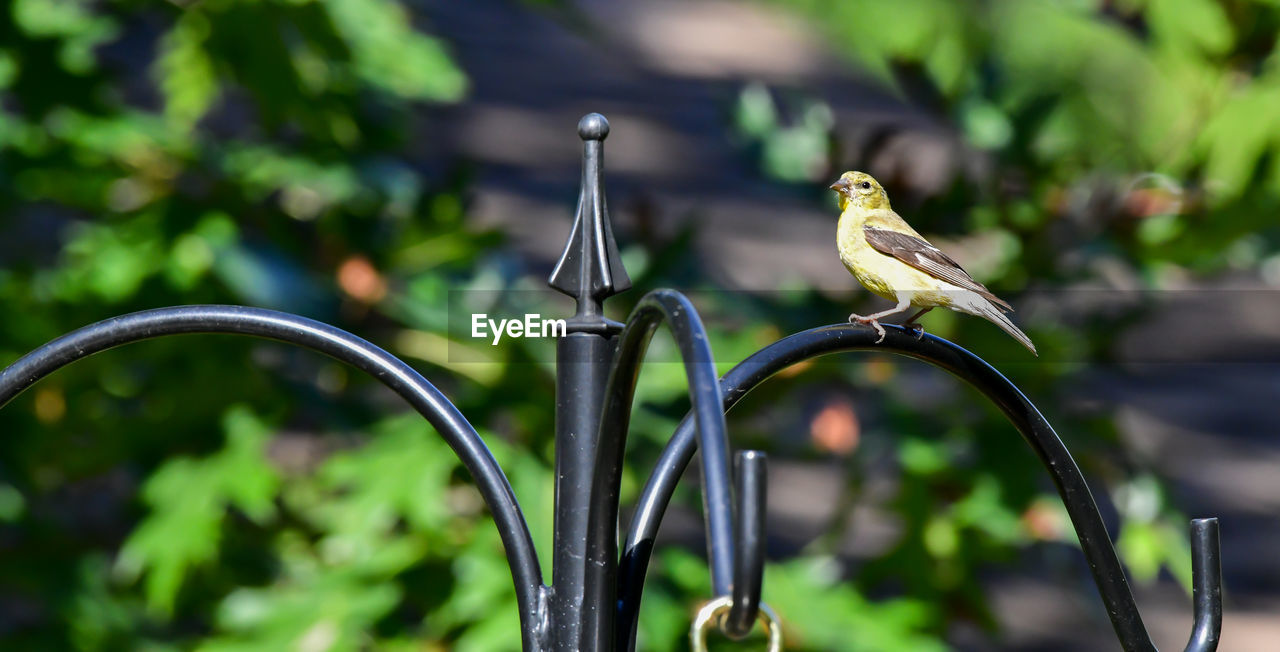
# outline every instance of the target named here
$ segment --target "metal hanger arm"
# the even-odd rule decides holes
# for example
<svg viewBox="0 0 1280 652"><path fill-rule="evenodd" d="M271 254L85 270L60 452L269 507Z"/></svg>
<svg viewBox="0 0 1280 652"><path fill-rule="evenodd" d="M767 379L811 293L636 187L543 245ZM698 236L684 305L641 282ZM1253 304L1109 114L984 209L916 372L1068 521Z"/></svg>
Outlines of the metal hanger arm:
<svg viewBox="0 0 1280 652"><path fill-rule="evenodd" d="M454 405L435 387L408 364L367 341L335 327L300 316L258 308L217 305L191 305L143 311L108 319L82 328L51 341L20 358L0 373L0 407L46 376L75 361L124 344L171 335L202 333L229 333L264 338L301 346L361 369L400 395L430 422L467 467L494 518L507 554L518 600L525 650L538 650L535 633L545 628L539 624L546 617L539 605L542 586L541 571L528 527L506 476L478 434Z"/></svg>

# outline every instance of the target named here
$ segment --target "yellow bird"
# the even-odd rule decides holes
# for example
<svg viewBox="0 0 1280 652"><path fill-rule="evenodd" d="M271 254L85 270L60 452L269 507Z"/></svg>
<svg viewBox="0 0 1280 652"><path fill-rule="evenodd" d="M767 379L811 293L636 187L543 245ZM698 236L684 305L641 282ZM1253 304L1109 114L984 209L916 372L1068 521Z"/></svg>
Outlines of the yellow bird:
<svg viewBox="0 0 1280 652"><path fill-rule="evenodd" d="M892 210L886 193L878 182L866 173L850 170L829 187L838 193L841 212L837 232L837 244L842 262L864 287L879 296L898 302L894 308L865 316L854 314L848 318L851 323L870 324L884 340L885 332L878 319L914 308L921 309L905 321L905 325L918 328L917 319L935 307L944 307L985 318L1019 341L1035 355L1036 350L1030 338L1011 322L1005 314L1013 308L975 280L954 260L928 242Z"/></svg>

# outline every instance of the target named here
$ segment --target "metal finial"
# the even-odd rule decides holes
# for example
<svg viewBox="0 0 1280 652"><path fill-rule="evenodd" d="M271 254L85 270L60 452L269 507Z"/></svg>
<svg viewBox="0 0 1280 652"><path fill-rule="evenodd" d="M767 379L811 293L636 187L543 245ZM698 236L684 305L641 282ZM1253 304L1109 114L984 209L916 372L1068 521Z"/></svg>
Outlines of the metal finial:
<svg viewBox="0 0 1280 652"><path fill-rule="evenodd" d="M608 136L610 129L608 121L602 114L596 113L590 113L582 117L578 125L578 132L582 140L603 140Z"/></svg>
<svg viewBox="0 0 1280 652"><path fill-rule="evenodd" d="M566 247L549 279L549 286L577 299L577 312L573 321L602 328L607 325L601 310L603 300L631 287L631 282L622 264L613 235L601 181L602 172L603 140L609 133L608 121L599 112L583 116L578 125L578 132L584 143L582 179L576 214ZM590 326L581 330L596 330Z"/></svg>

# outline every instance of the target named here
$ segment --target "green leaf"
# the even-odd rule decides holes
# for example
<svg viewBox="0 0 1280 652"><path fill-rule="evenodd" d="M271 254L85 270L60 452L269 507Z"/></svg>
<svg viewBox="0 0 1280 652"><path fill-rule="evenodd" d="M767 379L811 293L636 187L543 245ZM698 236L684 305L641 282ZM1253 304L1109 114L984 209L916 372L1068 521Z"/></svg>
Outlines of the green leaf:
<svg viewBox="0 0 1280 652"><path fill-rule="evenodd" d="M72 227L70 240L63 249L61 267L42 275L38 282L41 287L54 297L64 301L79 301L92 296L110 303L123 301L133 296L145 281L160 270L164 262L159 221L154 215L143 215L131 220L113 225L90 223L79 223Z"/></svg>
<svg viewBox="0 0 1280 652"><path fill-rule="evenodd" d="M893 598L875 602L868 601L851 584L840 582L841 570L833 558L809 558L767 565L763 601L771 605L783 622L789 633L796 633L787 643L798 648L866 652L885 650L927 651L948 649L928 628L936 619L931 607L922 602L907 598Z"/></svg>
<svg viewBox="0 0 1280 652"><path fill-rule="evenodd" d="M31 36L41 37L62 36L73 36L95 31L95 25L103 19L94 16L89 9L90 3L85 0L16 0L9 6L14 21L22 31Z"/></svg>
<svg viewBox="0 0 1280 652"><path fill-rule="evenodd" d="M952 515L958 524L981 531L993 540L1006 544L1013 544L1024 540L1022 523L1019 518L1019 514L1005 504L999 480L993 475L985 473L976 478L971 492L952 506Z"/></svg>
<svg viewBox="0 0 1280 652"><path fill-rule="evenodd" d="M10 485L0 482L0 522L13 522L20 518L26 509L26 501L20 492Z"/></svg>
<svg viewBox="0 0 1280 652"><path fill-rule="evenodd" d="M1117 540L1117 549L1135 579L1139 581L1148 582L1155 578L1165 557L1164 542L1156 524L1148 522L1125 521Z"/></svg>
<svg viewBox="0 0 1280 652"><path fill-rule="evenodd" d="M945 441L933 441L912 437L908 437L903 439L897 451L900 463L906 471L916 475L928 475L935 474L949 467L951 463L952 454Z"/></svg>
<svg viewBox="0 0 1280 652"><path fill-rule="evenodd" d="M232 633L206 639L196 649L208 652L275 650L332 650L359 649L367 639L367 633L374 623L392 610L402 597L400 592L394 585L368 582L357 576L339 572L322 574L313 578L263 589L241 589L227 597L219 609L219 624Z"/></svg>
<svg viewBox="0 0 1280 652"><path fill-rule="evenodd" d="M404 98L419 100L454 101L461 98L467 87L466 77L455 66L439 40L415 32L404 9L400 4L384 0L324 0L336 27L345 38L352 52L356 72L365 81Z"/></svg>
<svg viewBox="0 0 1280 652"><path fill-rule="evenodd" d="M1198 144L1206 159L1205 175L1210 185L1213 199L1219 203L1235 198L1243 193L1263 156L1271 147L1280 152L1280 142L1274 142L1276 129L1280 129L1280 75L1273 75L1266 84L1260 83L1238 90L1206 124Z"/></svg>
<svg viewBox="0 0 1280 652"><path fill-rule="evenodd" d="M768 89L764 84L757 82L745 86L739 93L735 107L734 115L737 129L746 136L756 139L762 139L777 127L777 111L773 100Z"/></svg>
<svg viewBox="0 0 1280 652"><path fill-rule="evenodd" d="M992 104L980 101L975 101L961 106L961 124L967 138L976 147L987 149L998 149L1008 144L1012 137L1012 126L1005 114Z"/></svg>
<svg viewBox="0 0 1280 652"><path fill-rule="evenodd" d="M208 111L218 96L219 85L212 59L204 48L210 29L209 22L199 10L193 9L183 13L174 26L160 41L159 53L154 65L154 73L165 99L164 115L178 131L189 132Z"/></svg>
<svg viewBox="0 0 1280 652"><path fill-rule="evenodd" d="M1234 45L1234 36L1230 22L1222 5L1212 0L1149 0L1146 9L1146 18L1155 36L1166 45L1176 47L1194 46L1207 54L1223 55Z"/></svg>
<svg viewBox="0 0 1280 652"><path fill-rule="evenodd" d="M469 627L496 618L509 624L504 633L495 631L490 627L467 642L470 649L483 649L482 644L499 645L500 649L519 644L518 627L511 627L510 615L519 616L511 581L510 570L505 557L500 553L501 545L497 532L491 528L485 528L478 532L474 540L454 558L451 565L456 579L454 589L427 621L428 631L443 634L453 628L465 625ZM500 639L507 641L505 646L499 644Z"/></svg>
<svg viewBox="0 0 1280 652"><path fill-rule="evenodd" d="M1157 246L1171 241L1181 234L1185 227L1185 222L1178 215L1159 215L1146 218L1140 223L1137 232L1140 241L1149 246Z"/></svg>
<svg viewBox="0 0 1280 652"><path fill-rule="evenodd" d="M334 455L318 471L323 486L330 491L341 492L342 497L318 509L317 515L327 531L357 537L365 542L395 527L397 518L403 517L411 527L419 531L440 531L454 517L447 500L452 474L461 464L446 443L415 412L384 421L376 426L372 440L361 448Z"/></svg>
<svg viewBox="0 0 1280 652"><path fill-rule="evenodd" d="M14 21L21 30L31 37L60 39L62 43L57 53L60 66L68 72L79 75L90 72L97 64L93 49L118 35L117 24L109 18L93 14L90 10L90 3L83 0L14 0L11 9Z"/></svg>
<svg viewBox="0 0 1280 652"><path fill-rule="evenodd" d="M252 519L263 522L274 516L273 500L279 484L278 474L264 457L270 429L245 407L233 407L224 415L223 426L228 440L221 451L205 459L178 458L165 463L144 485L143 498L153 511L124 543L116 566L117 572L129 580L146 573L146 595L149 606L161 615L171 614L182 582L190 571L216 558L227 508L236 507Z"/></svg>

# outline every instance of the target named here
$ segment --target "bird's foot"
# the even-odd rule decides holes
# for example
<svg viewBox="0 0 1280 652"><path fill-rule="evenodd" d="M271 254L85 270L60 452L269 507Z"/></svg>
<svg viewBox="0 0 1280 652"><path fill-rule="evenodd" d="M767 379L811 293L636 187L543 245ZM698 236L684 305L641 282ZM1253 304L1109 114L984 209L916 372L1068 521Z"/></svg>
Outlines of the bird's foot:
<svg viewBox="0 0 1280 652"><path fill-rule="evenodd" d="M876 318L872 317L867 317L855 314L849 315L849 323L856 324L870 325L878 333L879 337L875 343L879 344L885 339L886 331Z"/></svg>
<svg viewBox="0 0 1280 652"><path fill-rule="evenodd" d="M917 322L910 322L903 324L903 327L911 332L917 340L922 340L925 333L923 325Z"/></svg>

